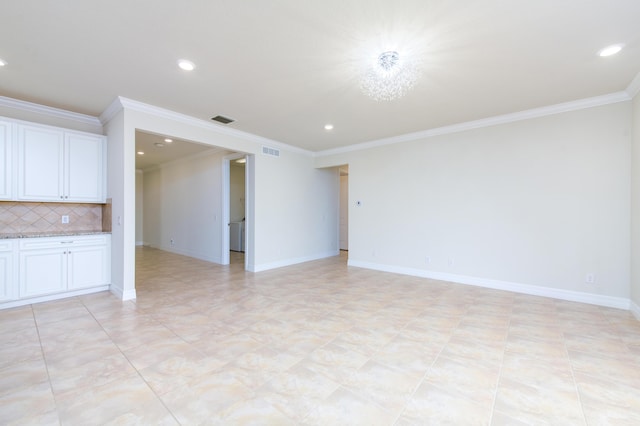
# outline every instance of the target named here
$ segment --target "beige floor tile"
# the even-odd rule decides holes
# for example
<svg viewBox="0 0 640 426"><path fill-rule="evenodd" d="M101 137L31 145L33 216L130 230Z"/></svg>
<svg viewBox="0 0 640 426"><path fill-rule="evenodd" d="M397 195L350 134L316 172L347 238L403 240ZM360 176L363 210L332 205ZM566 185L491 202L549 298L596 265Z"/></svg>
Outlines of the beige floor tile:
<svg viewBox="0 0 640 426"><path fill-rule="evenodd" d="M265 400L295 421L299 422L324 400L328 397L339 387L337 383L316 372L310 370L303 366L293 366L293 367L275 376L256 391L257 395Z"/></svg>
<svg viewBox="0 0 640 426"><path fill-rule="evenodd" d="M440 389L445 389L453 394L457 394L463 397L482 405L488 404L494 400L500 367L500 364L489 363L489 364L479 361L473 361L466 358L459 357L455 358L446 358L440 355L434 363L427 374L424 380L428 383Z"/></svg>
<svg viewBox="0 0 640 426"><path fill-rule="evenodd" d="M349 378L353 374L368 361L369 358L359 352L353 351L334 344L330 343L314 351L299 364L313 371L324 375L330 379L339 383L345 383Z"/></svg>
<svg viewBox="0 0 640 426"><path fill-rule="evenodd" d="M144 247L136 250L136 301L123 302L106 292L0 311L0 424L251 424L379 424L390 425L457 424L639 424L640 322L627 311L348 267L345 255L254 274L243 271L243 254L232 253L232 265L222 266Z"/></svg>
<svg viewBox="0 0 640 426"><path fill-rule="evenodd" d="M354 394L345 389L340 386L334 393L324 400L316 407L309 414L303 421L304 424L319 425L317 424L328 425L348 424L359 425L390 425L394 422L395 416L387 412L373 402L362 397Z"/></svg>
<svg viewBox="0 0 640 426"><path fill-rule="evenodd" d="M53 420L53 414L56 408L56 403L50 386L48 381L25 387L23 387L15 392L6 393L0 397L0 424L37 424L36 422L46 419ZM48 421L45 423L52 423Z"/></svg>
<svg viewBox="0 0 640 426"><path fill-rule="evenodd" d="M182 354L194 349L191 345L175 335L170 337L145 343L139 346L122 351L129 361L137 370L141 370L149 366L157 364L168 359Z"/></svg>
<svg viewBox="0 0 640 426"><path fill-rule="evenodd" d="M423 376L419 374L414 374L387 366L374 361L369 361L346 380L344 387L353 393L361 395L374 402L388 411L399 415L403 408L418 386L422 382Z"/></svg>
<svg viewBox="0 0 640 426"><path fill-rule="evenodd" d="M210 356L205 355L195 349L172 357L155 364L147 367L139 371L140 374L157 395L161 395L186 385L190 382L196 379L207 375L225 365L225 362Z"/></svg>
<svg viewBox="0 0 640 426"><path fill-rule="evenodd" d="M636 386L630 386L609 380L605 380L578 373L575 379L577 383L582 404L588 424L596 424L635 425L640 424L640 387Z"/></svg>
<svg viewBox="0 0 640 426"><path fill-rule="evenodd" d="M13 330L6 330L0 333L0 369L28 360L38 359L42 359L42 349L36 327L23 329Z"/></svg>
<svg viewBox="0 0 640 426"><path fill-rule="evenodd" d="M13 364L0 370L0 397L11 393L15 393L27 388L43 383L48 383L49 378L44 360L41 356L40 358L29 359L24 361Z"/></svg>
<svg viewBox="0 0 640 426"><path fill-rule="evenodd" d="M567 389L563 387L555 388L548 386L537 386L524 383L502 376L498 389L495 404L495 410L519 421L530 424L551 424L582 425L586 424L576 389Z"/></svg>
<svg viewBox="0 0 640 426"><path fill-rule="evenodd" d="M78 364L71 366L57 367L51 363L49 365L49 374L54 394L57 394L82 388L100 386L129 376L136 372L124 355L119 353L117 354L99 358L84 364Z"/></svg>
<svg viewBox="0 0 640 426"><path fill-rule="evenodd" d="M253 398L254 392L244 385L231 374L223 371L210 374L191 382L187 385L160 396L166 406L181 424L204 424L211 419L217 418L221 412L235 404Z"/></svg>
<svg viewBox="0 0 640 426"><path fill-rule="evenodd" d="M481 402L466 398L451 390L443 389L429 383L423 382L409 401L402 415L406 422L412 422L409 424L428 425L488 425L490 420L492 402Z"/></svg>
<svg viewBox="0 0 640 426"><path fill-rule="evenodd" d="M77 425L100 424L125 424L129 421L139 424L177 424L173 418L138 374L134 373L126 378L109 382L101 386L83 388L72 390L56 396L56 400L61 422L65 424Z"/></svg>
<svg viewBox="0 0 640 426"><path fill-rule="evenodd" d="M35 327L35 321L33 311L31 305L25 306L1 310L0 311L0 335L7 331L12 332L28 328L32 328Z"/></svg>

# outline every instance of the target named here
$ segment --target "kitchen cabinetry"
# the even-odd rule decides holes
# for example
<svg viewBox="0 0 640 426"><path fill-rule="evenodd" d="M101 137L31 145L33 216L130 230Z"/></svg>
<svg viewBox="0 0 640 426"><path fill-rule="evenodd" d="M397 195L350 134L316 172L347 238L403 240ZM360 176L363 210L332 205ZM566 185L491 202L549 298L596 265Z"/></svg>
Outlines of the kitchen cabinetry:
<svg viewBox="0 0 640 426"><path fill-rule="evenodd" d="M12 182L13 172L12 168L13 162L12 155L13 125L11 122L0 119L0 200L9 200L13 198Z"/></svg>
<svg viewBox="0 0 640 426"><path fill-rule="evenodd" d="M19 298L26 298L107 285L110 280L110 235L93 235L89 236L30 238L19 241Z"/></svg>
<svg viewBox="0 0 640 426"><path fill-rule="evenodd" d="M104 160L105 140L103 136L67 131L54 127L26 124L22 123L17 128L18 171L17 169L18 187L17 199L27 201L52 201L96 203L104 202L105 173Z"/></svg>
<svg viewBox="0 0 640 426"><path fill-rule="evenodd" d="M1 241L0 239L0 302L3 302L13 300L15 295L13 285L15 281L14 268L15 259L14 252L14 242L9 240Z"/></svg>

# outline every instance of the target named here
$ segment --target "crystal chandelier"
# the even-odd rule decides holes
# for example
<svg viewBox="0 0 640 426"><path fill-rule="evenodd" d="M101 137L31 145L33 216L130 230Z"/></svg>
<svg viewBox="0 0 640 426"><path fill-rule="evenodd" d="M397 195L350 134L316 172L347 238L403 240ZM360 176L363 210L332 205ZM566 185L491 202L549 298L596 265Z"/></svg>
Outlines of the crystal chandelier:
<svg viewBox="0 0 640 426"><path fill-rule="evenodd" d="M398 52L394 51L387 51L379 55L377 59L363 74L361 81L361 88L365 94L377 101L387 101L396 99L405 95L415 84L420 74L418 68L414 62L410 61L405 58L401 58Z"/></svg>

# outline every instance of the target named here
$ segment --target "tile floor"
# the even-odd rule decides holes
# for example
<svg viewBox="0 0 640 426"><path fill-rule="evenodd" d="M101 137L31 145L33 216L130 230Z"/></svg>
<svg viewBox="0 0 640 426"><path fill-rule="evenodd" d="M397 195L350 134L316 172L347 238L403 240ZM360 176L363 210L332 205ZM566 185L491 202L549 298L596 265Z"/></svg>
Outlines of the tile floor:
<svg viewBox="0 0 640 426"><path fill-rule="evenodd" d="M345 255L257 274L245 273L240 264L224 267L148 248L137 250L137 301L121 302L107 292L0 311L0 424L58 424L81 425L112 424L286 424L362 425L483 424L502 425L543 424L565 425L640 424L640 323L625 311L346 267Z"/></svg>

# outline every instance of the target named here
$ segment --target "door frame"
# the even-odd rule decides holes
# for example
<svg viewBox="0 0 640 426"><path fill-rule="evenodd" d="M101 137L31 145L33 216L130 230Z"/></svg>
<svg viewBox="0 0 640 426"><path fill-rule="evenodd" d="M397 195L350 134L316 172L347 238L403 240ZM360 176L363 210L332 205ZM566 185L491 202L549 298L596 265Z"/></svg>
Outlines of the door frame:
<svg viewBox="0 0 640 426"><path fill-rule="evenodd" d="M230 178L230 166L231 162L242 158L246 158L245 169L245 228L244 239L245 255L244 270L250 270L250 259L253 259L253 238L248 237L253 234L253 223L254 225L253 210L254 190L253 175L254 163L252 155L237 152L227 155L223 157L222 177L222 219L220 224L220 228L222 237L221 256L221 265L230 265Z"/></svg>

